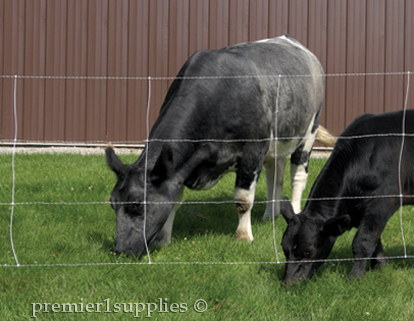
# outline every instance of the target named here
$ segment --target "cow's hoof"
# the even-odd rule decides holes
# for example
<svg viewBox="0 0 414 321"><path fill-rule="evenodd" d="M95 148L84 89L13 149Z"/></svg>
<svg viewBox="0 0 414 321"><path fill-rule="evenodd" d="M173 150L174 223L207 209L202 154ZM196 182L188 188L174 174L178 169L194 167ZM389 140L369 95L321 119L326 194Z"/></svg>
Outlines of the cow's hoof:
<svg viewBox="0 0 414 321"><path fill-rule="evenodd" d="M236 237L239 241L240 240L246 241L250 243L253 242L254 239L252 234L246 231L241 230L237 230L236 233Z"/></svg>
<svg viewBox="0 0 414 321"><path fill-rule="evenodd" d="M163 230L161 230L153 241L152 246L157 247L161 247L167 245L171 243L171 235L167 235L169 234Z"/></svg>
<svg viewBox="0 0 414 321"><path fill-rule="evenodd" d="M380 269L386 266L386 260L384 259L373 259L371 262L371 268L374 269Z"/></svg>
<svg viewBox="0 0 414 321"><path fill-rule="evenodd" d="M263 216L263 221L271 220L273 215L271 214L273 213L267 213L265 212ZM278 217L279 213L278 213L274 215L275 220Z"/></svg>
<svg viewBox="0 0 414 321"><path fill-rule="evenodd" d="M352 282L353 281L361 280L363 276L363 273L354 273L352 272L348 274L348 280Z"/></svg>

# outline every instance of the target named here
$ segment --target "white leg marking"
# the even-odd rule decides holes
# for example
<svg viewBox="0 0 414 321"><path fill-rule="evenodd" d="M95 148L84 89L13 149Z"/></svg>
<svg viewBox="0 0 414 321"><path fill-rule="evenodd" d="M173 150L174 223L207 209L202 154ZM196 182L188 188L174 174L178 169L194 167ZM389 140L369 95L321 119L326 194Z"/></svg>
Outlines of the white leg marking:
<svg viewBox="0 0 414 321"><path fill-rule="evenodd" d="M292 205L295 213L301 213L301 201L303 192L306 186L308 174L306 171L306 167L308 163L304 164L296 165L291 163L291 175L292 197ZM314 134L310 134L308 137L304 147L303 152L310 153L316 138L316 131Z"/></svg>
<svg viewBox="0 0 414 321"><path fill-rule="evenodd" d="M239 239L246 240L252 242L254 238L253 237L251 225L251 211L253 207L254 199L255 195L256 177L248 190L239 188L235 188L234 193L234 197L236 204L236 208L239 214L239 223L236 232L236 237Z"/></svg>
<svg viewBox="0 0 414 321"><path fill-rule="evenodd" d="M274 160L264 163L266 177L267 193L267 203L264 215L262 220L266 220L272 217L272 212L276 217L280 212L280 201L282 193L285 166L286 162L286 158L282 158L277 160L276 186L276 191L274 191L275 179L275 164ZM273 204L273 197L276 202Z"/></svg>
<svg viewBox="0 0 414 321"><path fill-rule="evenodd" d="M307 178L308 174L307 174L305 169L305 165L297 165L291 164L291 175L292 197L292 204L294 212L297 214L301 212L301 200L303 192L306 186Z"/></svg>
<svg viewBox="0 0 414 321"><path fill-rule="evenodd" d="M173 224L175 217L176 213L180 206L180 204L174 204L174 206L169 215L167 219L167 220L154 241L154 245L157 246L161 246L172 243L171 242ZM177 196L174 201L177 202L181 202L184 190L184 186L183 185L177 195Z"/></svg>

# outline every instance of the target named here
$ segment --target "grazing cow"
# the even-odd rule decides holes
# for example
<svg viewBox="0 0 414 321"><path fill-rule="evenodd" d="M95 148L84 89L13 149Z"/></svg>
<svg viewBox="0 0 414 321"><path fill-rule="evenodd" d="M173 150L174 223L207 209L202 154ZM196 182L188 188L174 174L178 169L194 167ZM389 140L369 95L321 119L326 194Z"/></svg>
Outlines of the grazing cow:
<svg viewBox="0 0 414 321"><path fill-rule="evenodd" d="M149 141L139 159L133 165L123 165L111 147L106 150L108 164L119 177L111 196L111 204L117 215L115 252L135 255L144 253L148 244L162 245L170 242L173 221L185 186L197 190L207 189L215 185L226 172L236 171L234 197L240 220L235 236L249 241L253 240L250 217L257 180L264 164L268 188L268 200L273 199L273 187L275 176L275 136L279 139L277 146L277 185L276 198L280 198L286 157L291 155L291 176L295 199L300 199L306 183L308 160L318 129L324 92L324 72L317 58L296 40L289 36L241 44L217 50L203 50L195 53L183 66L168 91L158 117L149 135ZM272 214L272 204L268 203L264 218ZM300 212L300 200L294 203L295 211ZM278 77L278 75L290 75L293 77ZM278 202L275 210L279 214Z"/></svg>
<svg viewBox="0 0 414 321"><path fill-rule="evenodd" d="M405 196L402 199L403 205L414 204L414 164L414 110L407 110L405 123L407 136L404 141L400 172L399 168L402 143L403 111L392 112L379 115L365 114L355 119L340 136L330 157L312 187L308 201L300 214L295 215L288 201L282 201L281 211L288 224L282 240L282 246L287 260L295 263L287 263L283 283L303 281L312 276L323 262L309 262L309 260L323 260L327 258L338 236L354 227L358 229L352 246L355 259L349 278L362 278L368 261L364 258L371 259L371 267L383 267L386 263L381 242L381 235L389 219L400 206L400 193ZM401 193L400 191L399 172L401 177Z"/></svg>

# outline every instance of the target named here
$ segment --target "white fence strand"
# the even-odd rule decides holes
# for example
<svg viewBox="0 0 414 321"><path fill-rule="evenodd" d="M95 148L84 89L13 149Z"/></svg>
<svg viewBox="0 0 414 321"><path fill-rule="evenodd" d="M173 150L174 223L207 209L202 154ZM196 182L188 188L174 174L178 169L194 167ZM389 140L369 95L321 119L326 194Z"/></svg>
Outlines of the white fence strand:
<svg viewBox="0 0 414 321"><path fill-rule="evenodd" d="M0 78L8 79L12 78L25 79L34 79L57 80L137 80L146 81L150 79L154 81L173 80L177 79L180 80L203 80L226 79L238 79L261 78L275 78L279 77L287 78L310 77L350 77L373 76L398 76L411 74L414 72L408 71L403 72L383 72L361 73L342 73L320 74L287 75L276 75L272 74L264 75L244 75L222 76L187 76L179 77L173 76L153 77L149 76L139 77L132 77L126 76L122 77L114 76L116 77L108 76L57 76L49 75L51 76L41 75L0 75Z"/></svg>
<svg viewBox="0 0 414 321"><path fill-rule="evenodd" d="M275 250L276 261L280 263L277 248L276 235L275 218L278 213L275 213L276 198L277 186L278 161L277 146L277 136L276 134L274 138L275 140L275 150L274 159L275 157L274 164L275 167L274 172L273 191L272 200L272 221L274 250ZM278 131L278 117L279 95L281 83L281 78L279 75L277 85L277 92L275 106L275 125L274 123L275 129L275 133L279 132Z"/></svg>
<svg viewBox="0 0 414 321"><path fill-rule="evenodd" d="M406 95L404 105L404 109L402 123L402 137L401 148L399 157L398 172L398 180L400 196L400 207L399 211L400 217L400 228L402 239L404 250L404 255L407 256L406 242L405 241L403 226L403 197L404 197L402 189L402 173L401 169L402 161L403 154L406 134L406 114L407 108L408 98L410 83L410 74L408 74L407 77L407 84Z"/></svg>
<svg viewBox="0 0 414 321"><path fill-rule="evenodd" d="M145 242L145 247L148 258L149 263L151 263L150 253L149 248L147 242L146 234L147 212L147 176L148 160L149 148L149 144L147 144L147 151L145 154L145 161L144 182L144 197L143 201L144 211L143 234ZM149 135L149 113L150 109L151 93L151 78L148 78L148 98L146 114L146 135L148 141Z"/></svg>
<svg viewBox="0 0 414 321"><path fill-rule="evenodd" d="M13 221L15 202L14 204L15 198L15 150L16 146L15 142L13 146L12 161L12 199L11 204L10 227L10 240L13 254L15 262L16 262L16 266L20 266L19 262L18 261L15 249L13 239ZM16 143L17 137L17 124L18 126L17 118L17 75L14 79L13 94L14 99L13 100L14 127L14 140Z"/></svg>

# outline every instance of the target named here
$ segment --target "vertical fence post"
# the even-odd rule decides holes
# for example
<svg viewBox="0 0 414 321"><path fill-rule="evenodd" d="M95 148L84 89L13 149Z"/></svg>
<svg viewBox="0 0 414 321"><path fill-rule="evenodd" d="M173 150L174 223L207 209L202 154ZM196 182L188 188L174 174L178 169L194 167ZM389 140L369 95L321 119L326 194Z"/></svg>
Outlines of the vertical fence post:
<svg viewBox="0 0 414 321"><path fill-rule="evenodd" d="M14 126L14 138L12 156L12 175L13 179L12 184L12 196L11 205L10 228L10 240L14 258L17 266L21 266L20 265L17 258L14 246L13 237L13 232L12 228L13 224L13 219L15 202L15 165L14 167L15 161L14 162L15 155L15 151L17 139L17 86L17 82L18 76L16 75L14 76L13 97L13 104Z"/></svg>
<svg viewBox="0 0 414 321"><path fill-rule="evenodd" d="M407 77L407 84L406 95L404 105L402 124L402 137L401 148L399 157L398 174L399 191L400 203L400 208L399 212L400 216L400 227L403 244L404 250L404 256L406 259L407 255L407 252L406 245L403 228L403 219L402 215L403 209L403 192L402 188L401 165L402 161L406 132L406 113L409 94L410 82L410 72L408 72Z"/></svg>

